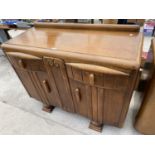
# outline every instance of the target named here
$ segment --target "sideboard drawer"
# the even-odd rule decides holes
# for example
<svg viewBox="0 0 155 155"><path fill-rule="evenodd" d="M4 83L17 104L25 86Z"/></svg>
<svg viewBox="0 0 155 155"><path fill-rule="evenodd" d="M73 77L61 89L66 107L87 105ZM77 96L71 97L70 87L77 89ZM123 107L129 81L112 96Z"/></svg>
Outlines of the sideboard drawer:
<svg viewBox="0 0 155 155"><path fill-rule="evenodd" d="M84 83L88 85L105 88L106 89L115 89L124 90L127 88L129 79L129 74L119 71L116 70L98 66L100 68L97 70L95 65L87 65L84 68L82 63L79 67L79 64L71 64L71 66L68 62L67 66L67 70L69 78L73 79L80 82ZM94 66L95 66L95 70L94 67Z"/></svg>
<svg viewBox="0 0 155 155"><path fill-rule="evenodd" d="M83 81L84 83L92 85L99 87L102 87L106 89L119 89L123 90L126 89L126 88L128 84L128 78L124 76L119 75L115 75L115 76L110 74L98 73L94 72L82 71Z"/></svg>
<svg viewBox="0 0 155 155"><path fill-rule="evenodd" d="M22 53L14 52L11 52L7 53L7 55L13 64L15 68L16 67L23 70L27 69L25 70L38 71L45 71L45 67L44 67L42 59L38 57L31 55Z"/></svg>

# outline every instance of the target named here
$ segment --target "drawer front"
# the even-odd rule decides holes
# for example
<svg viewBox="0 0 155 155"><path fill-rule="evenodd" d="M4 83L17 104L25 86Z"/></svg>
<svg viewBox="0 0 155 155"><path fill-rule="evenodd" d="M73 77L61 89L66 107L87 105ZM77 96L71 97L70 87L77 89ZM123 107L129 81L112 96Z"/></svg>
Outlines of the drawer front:
<svg viewBox="0 0 155 155"><path fill-rule="evenodd" d="M129 75L127 74L114 74L97 72L93 70L94 71L89 70L89 71L83 69L77 68L73 66L67 65L67 71L69 78L70 78L83 83L89 85L103 88L108 89L112 89L125 90L127 88L129 80Z"/></svg>
<svg viewBox="0 0 155 155"><path fill-rule="evenodd" d="M38 71L45 71L45 67L44 67L42 59L38 57L31 55L18 53L14 52L9 52L11 53L7 53L7 55L10 60L15 68L18 68L22 70Z"/></svg>

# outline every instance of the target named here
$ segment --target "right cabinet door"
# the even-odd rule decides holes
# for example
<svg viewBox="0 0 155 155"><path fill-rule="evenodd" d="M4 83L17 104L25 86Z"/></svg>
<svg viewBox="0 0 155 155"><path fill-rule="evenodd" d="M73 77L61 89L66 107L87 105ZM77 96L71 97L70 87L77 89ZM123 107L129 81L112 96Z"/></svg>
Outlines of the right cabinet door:
<svg viewBox="0 0 155 155"><path fill-rule="evenodd" d="M68 63L67 66L67 71L72 92L73 99L76 111L76 112L85 116L96 122L100 123L104 123L111 124L117 126L119 126L119 122L121 117L123 108L125 108L125 103L127 102L126 98L128 94L130 78L129 74L114 70L103 67L97 67L92 65L72 64Z"/></svg>

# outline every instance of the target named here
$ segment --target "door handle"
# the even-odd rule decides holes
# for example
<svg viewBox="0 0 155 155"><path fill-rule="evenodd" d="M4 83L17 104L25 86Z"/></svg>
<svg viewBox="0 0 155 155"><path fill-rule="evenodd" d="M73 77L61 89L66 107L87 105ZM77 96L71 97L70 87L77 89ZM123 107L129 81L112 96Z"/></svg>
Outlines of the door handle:
<svg viewBox="0 0 155 155"><path fill-rule="evenodd" d="M80 92L79 88L76 88L75 90L75 94L77 102L80 102L81 98Z"/></svg>
<svg viewBox="0 0 155 155"><path fill-rule="evenodd" d="M19 62L18 63L20 67L25 68L26 67L23 61L21 59L17 61Z"/></svg>
<svg viewBox="0 0 155 155"><path fill-rule="evenodd" d="M48 93L52 92L51 91L50 87L47 81L45 80L43 80L42 84L43 82L43 86L46 92Z"/></svg>
<svg viewBox="0 0 155 155"><path fill-rule="evenodd" d="M91 85L94 85L94 74L90 74L89 76L89 80Z"/></svg>

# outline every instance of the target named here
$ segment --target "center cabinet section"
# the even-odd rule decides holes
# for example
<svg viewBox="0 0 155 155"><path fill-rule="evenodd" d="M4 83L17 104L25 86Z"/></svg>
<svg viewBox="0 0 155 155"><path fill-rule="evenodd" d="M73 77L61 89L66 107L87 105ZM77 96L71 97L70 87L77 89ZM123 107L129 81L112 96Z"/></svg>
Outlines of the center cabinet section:
<svg viewBox="0 0 155 155"><path fill-rule="evenodd" d="M72 92L72 94L76 111L78 113L89 118L94 122L99 125L105 123L114 125L119 126L119 123L121 116L123 106L125 106L126 98L128 92L126 91L128 90L130 77L128 73L124 73L124 72L104 67L86 64L74 63L66 63L68 76L69 76L69 80Z"/></svg>
<svg viewBox="0 0 155 155"><path fill-rule="evenodd" d="M48 57L44 57L43 59L48 75L48 76L50 80L51 85L55 86L54 87L53 91L56 91L57 89L57 93L58 93L61 105L60 106L67 111L72 112L74 112L74 107L71 93L70 88L70 87L66 70L66 67L64 61L60 59L56 58Z"/></svg>

